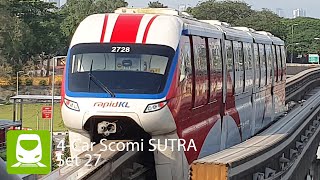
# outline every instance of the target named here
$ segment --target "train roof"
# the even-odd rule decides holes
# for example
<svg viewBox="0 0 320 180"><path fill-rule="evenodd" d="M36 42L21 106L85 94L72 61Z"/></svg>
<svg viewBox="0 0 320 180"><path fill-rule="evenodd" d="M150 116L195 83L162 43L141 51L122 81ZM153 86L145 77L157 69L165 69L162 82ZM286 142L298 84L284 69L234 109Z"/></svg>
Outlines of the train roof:
<svg viewBox="0 0 320 180"><path fill-rule="evenodd" d="M71 42L71 47L77 44L84 43L106 43L110 42L115 43L128 43L157 44L169 46L175 49L178 46L180 33L187 35L194 35L218 38L224 37L229 40L270 44L284 45L284 42L280 39L267 32L259 32L246 27L232 27L227 23L214 20L198 20L187 14L170 8L118 8L115 13L107 14L95 14L88 17L81 22L75 33ZM129 26L131 30L127 30Z"/></svg>

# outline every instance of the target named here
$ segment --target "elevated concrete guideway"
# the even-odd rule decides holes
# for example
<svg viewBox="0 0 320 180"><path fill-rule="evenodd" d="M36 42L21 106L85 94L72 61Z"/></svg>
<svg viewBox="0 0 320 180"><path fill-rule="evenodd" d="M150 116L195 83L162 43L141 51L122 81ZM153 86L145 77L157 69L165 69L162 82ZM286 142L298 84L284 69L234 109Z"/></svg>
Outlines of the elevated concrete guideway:
<svg viewBox="0 0 320 180"><path fill-rule="evenodd" d="M320 67L320 65L318 64L302 64L292 63L288 63L286 64L287 68L287 72L286 70L287 76L287 78L289 78L294 75L299 73L308 69L315 68L316 68Z"/></svg>

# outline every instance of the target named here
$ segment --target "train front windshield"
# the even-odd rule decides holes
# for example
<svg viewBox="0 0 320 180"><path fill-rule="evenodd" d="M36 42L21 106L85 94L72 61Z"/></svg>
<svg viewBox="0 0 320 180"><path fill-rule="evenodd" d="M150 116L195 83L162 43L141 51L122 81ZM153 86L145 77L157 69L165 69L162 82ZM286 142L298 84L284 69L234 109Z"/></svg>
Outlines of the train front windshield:
<svg viewBox="0 0 320 180"><path fill-rule="evenodd" d="M135 94L157 94L162 92L166 83L174 54L174 50L170 47L158 45L126 44L80 44L73 47L70 52L68 75L68 87L70 91L75 92L105 93L105 88L109 89L112 93Z"/></svg>

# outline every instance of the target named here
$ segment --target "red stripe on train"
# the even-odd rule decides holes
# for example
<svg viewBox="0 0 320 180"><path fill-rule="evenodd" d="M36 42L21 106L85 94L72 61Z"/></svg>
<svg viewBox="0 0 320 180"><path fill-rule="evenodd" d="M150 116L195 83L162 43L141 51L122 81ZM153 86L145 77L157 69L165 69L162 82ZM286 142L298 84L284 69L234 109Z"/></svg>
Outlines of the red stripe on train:
<svg viewBox="0 0 320 180"><path fill-rule="evenodd" d="M61 96L60 105L62 108L63 102L64 104L65 92L65 79L66 71L66 67L65 65L62 78L61 89Z"/></svg>
<svg viewBox="0 0 320 180"><path fill-rule="evenodd" d="M102 30L101 38L100 39L100 43L103 43L104 41L106 30L108 19L108 15L105 15L104 22Z"/></svg>
<svg viewBox="0 0 320 180"><path fill-rule="evenodd" d="M120 14L115 24L111 38L110 42L113 43L135 43L140 24L143 17L143 15L132 15Z"/></svg>
<svg viewBox="0 0 320 180"><path fill-rule="evenodd" d="M142 43L145 44L146 42L147 37L149 32L149 30L153 22L157 16L157 15L153 17L152 17L150 21L148 23L145 31L144 34Z"/></svg>

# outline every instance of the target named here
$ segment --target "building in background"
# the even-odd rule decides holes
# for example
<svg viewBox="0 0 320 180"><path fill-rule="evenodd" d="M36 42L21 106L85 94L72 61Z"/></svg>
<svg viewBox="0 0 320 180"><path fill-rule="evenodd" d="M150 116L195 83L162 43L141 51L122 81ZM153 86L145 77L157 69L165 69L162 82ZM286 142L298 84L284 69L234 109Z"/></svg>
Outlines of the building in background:
<svg viewBox="0 0 320 180"><path fill-rule="evenodd" d="M293 11L293 18L302 17L306 17L306 10L299 8L294 10Z"/></svg>
<svg viewBox="0 0 320 180"><path fill-rule="evenodd" d="M56 7L60 8L60 7L66 3L66 0L43 0L44 2L48 2L55 3Z"/></svg>
<svg viewBox="0 0 320 180"><path fill-rule="evenodd" d="M280 17L285 17L285 13L283 9L279 8L276 9L276 14Z"/></svg>
<svg viewBox="0 0 320 180"><path fill-rule="evenodd" d="M178 10L182 12L186 11L189 7L193 7L189 4L181 4L178 6Z"/></svg>

